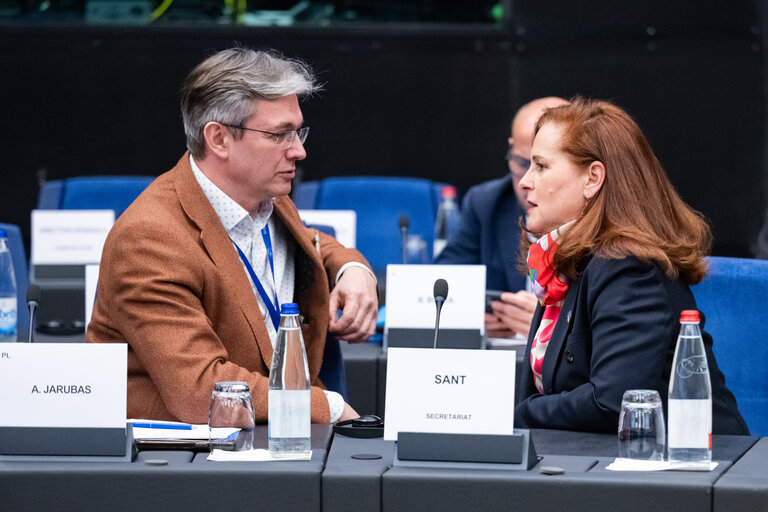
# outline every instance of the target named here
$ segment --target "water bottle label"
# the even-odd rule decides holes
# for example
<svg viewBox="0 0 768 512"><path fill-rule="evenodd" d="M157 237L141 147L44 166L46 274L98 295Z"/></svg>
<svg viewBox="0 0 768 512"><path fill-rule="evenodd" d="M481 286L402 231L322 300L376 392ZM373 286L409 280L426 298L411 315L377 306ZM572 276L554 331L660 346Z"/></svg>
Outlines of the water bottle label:
<svg viewBox="0 0 768 512"><path fill-rule="evenodd" d="M269 438L309 438L310 436L310 390L270 390L268 396L268 402Z"/></svg>
<svg viewBox="0 0 768 512"><path fill-rule="evenodd" d="M707 360L705 355L698 355L695 356L679 360L676 367L676 372L679 377L686 380L695 374L708 374L708 367Z"/></svg>
<svg viewBox="0 0 768 512"><path fill-rule="evenodd" d="M16 333L17 327L17 297L8 297L6 298L0 298L0 335L11 335Z"/></svg>
<svg viewBox="0 0 768 512"><path fill-rule="evenodd" d="M712 405L711 400L682 399L669 399L668 404L668 446L675 448L698 448L711 449L712 413Z"/></svg>

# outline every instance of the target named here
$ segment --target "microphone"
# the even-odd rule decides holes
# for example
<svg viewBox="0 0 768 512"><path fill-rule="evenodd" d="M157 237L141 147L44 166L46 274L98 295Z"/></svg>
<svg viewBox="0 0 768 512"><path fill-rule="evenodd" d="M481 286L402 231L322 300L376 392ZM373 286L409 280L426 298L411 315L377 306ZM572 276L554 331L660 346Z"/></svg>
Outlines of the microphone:
<svg viewBox="0 0 768 512"><path fill-rule="evenodd" d="M26 297L27 304L29 311L29 326L28 343L34 343L34 333L35 317L40 300L41 295L41 291L39 286L35 284L29 284L28 287Z"/></svg>
<svg viewBox="0 0 768 512"><path fill-rule="evenodd" d="M402 263L407 265L407 242L409 230L409 217L406 215L400 215L399 220L399 229L401 234L402 252Z"/></svg>
<svg viewBox="0 0 768 512"><path fill-rule="evenodd" d="M435 281L433 289L433 293L436 306L436 319L435 324L433 348L437 348L439 327L440 315L442 307L448 295L448 284L446 280L441 278Z"/></svg>

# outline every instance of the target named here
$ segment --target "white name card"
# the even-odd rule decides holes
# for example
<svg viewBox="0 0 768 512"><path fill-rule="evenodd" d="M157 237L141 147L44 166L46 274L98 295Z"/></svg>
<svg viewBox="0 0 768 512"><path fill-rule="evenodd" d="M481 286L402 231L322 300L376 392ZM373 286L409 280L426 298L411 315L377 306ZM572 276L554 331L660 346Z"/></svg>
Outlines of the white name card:
<svg viewBox="0 0 768 512"><path fill-rule="evenodd" d="M396 348L388 348L387 366L384 440L396 440L398 432L484 434L507 435L513 434L515 377L515 351Z"/></svg>
<svg viewBox="0 0 768 512"><path fill-rule="evenodd" d="M426 328L433 329L435 324L434 284L436 280L442 278L446 280L449 286L448 297L441 310L440 329L477 329L484 333L486 267L482 265L395 265L389 264L387 268L386 291L386 328Z"/></svg>
<svg viewBox="0 0 768 512"><path fill-rule="evenodd" d="M44 344L6 343L0 347L0 427L69 427L124 428L126 423L127 377L127 344L108 344L62 343Z"/></svg>
<svg viewBox="0 0 768 512"><path fill-rule="evenodd" d="M353 210L311 210L301 209L299 212L300 217L306 224L316 224L334 227L336 240L347 248L356 248L356 212Z"/></svg>
<svg viewBox="0 0 768 512"><path fill-rule="evenodd" d="M31 217L31 260L33 265L76 265L100 262L104 242L115 220L114 210L33 210Z"/></svg>

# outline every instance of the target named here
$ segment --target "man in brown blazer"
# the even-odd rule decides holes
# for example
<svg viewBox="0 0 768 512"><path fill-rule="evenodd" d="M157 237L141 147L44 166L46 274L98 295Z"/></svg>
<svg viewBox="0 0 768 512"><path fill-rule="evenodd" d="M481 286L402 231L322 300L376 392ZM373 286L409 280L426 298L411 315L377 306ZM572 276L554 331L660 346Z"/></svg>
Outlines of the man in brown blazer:
<svg viewBox="0 0 768 512"><path fill-rule="evenodd" d="M268 375L277 327L274 310L283 302L298 302L311 377L311 421L330 422L358 416L337 393L326 391L318 378L327 332L351 342L363 341L374 332L377 306L375 278L364 258L357 251L344 248L333 238L304 227L289 194L296 161L304 159L307 132L297 98L317 90L311 71L302 63L267 52L236 48L214 54L196 67L185 80L182 96L182 109L188 149L174 168L154 181L118 219L108 237L103 250L96 301L86 337L88 342L128 342L128 417L207 423L212 386L218 381L244 381L250 385L257 421L267 421Z"/></svg>

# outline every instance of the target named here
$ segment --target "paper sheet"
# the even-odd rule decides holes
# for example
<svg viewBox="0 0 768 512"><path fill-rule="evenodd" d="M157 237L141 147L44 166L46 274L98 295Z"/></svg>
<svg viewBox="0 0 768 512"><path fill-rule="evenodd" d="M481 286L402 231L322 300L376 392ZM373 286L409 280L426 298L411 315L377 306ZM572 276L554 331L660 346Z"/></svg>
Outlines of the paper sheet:
<svg viewBox="0 0 768 512"><path fill-rule="evenodd" d="M228 451L216 449L211 452L207 458L210 461L223 462L256 461L263 462L298 461L311 460L311 450L308 455L293 455L285 457L276 458L271 456L268 450L264 449L256 449L244 451Z"/></svg>
<svg viewBox="0 0 768 512"><path fill-rule="evenodd" d="M649 461L628 459L616 458L613 463L609 464L606 469L612 471L663 471L667 470L688 471L710 471L717 467L718 462L703 463L674 463L667 461Z"/></svg>
<svg viewBox="0 0 768 512"><path fill-rule="evenodd" d="M129 419L129 423L149 423L153 425L153 428L133 427L134 439L149 440L162 439L205 440L209 440L209 429L207 424L198 424L190 425L192 429L160 428L157 426L166 425L184 426L188 424L176 422L168 422L151 420L135 419ZM224 438L240 430L236 428L228 429L216 429L216 437Z"/></svg>

